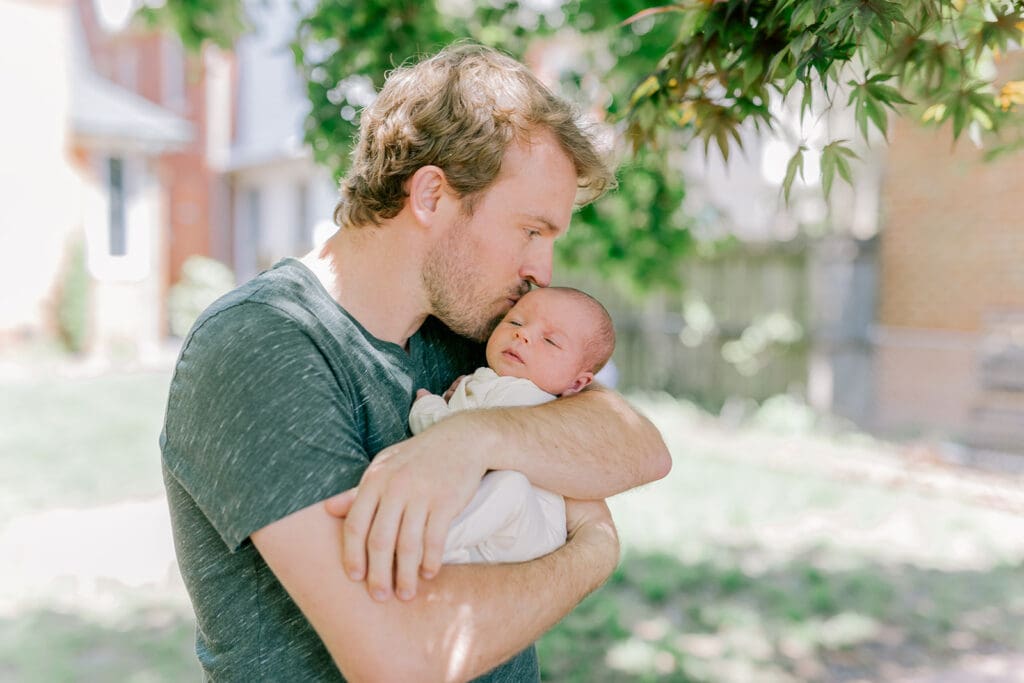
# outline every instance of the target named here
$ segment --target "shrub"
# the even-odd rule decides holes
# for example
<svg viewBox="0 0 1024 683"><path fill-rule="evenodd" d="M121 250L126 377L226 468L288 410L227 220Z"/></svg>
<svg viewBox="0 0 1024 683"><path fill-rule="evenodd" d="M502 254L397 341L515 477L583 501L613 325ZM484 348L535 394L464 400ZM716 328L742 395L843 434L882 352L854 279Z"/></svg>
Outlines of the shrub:
<svg viewBox="0 0 1024 683"><path fill-rule="evenodd" d="M235 279L233 272L225 265L216 260L200 256L192 256L183 263L181 280L170 289L168 304L170 330L175 336L184 337L200 314L219 297L234 287Z"/></svg>
<svg viewBox="0 0 1024 683"><path fill-rule="evenodd" d="M70 352L79 353L85 349L88 330L89 287L90 283L86 265L85 247L82 238L76 238L69 244L67 263L62 273L58 291L57 306L57 329L62 343Z"/></svg>

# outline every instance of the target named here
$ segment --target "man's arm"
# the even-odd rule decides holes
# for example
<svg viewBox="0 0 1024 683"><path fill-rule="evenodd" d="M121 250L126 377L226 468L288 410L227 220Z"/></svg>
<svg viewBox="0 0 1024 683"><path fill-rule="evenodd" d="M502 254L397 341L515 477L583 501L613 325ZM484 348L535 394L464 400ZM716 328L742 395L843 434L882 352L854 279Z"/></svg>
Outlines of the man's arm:
<svg viewBox="0 0 1024 683"><path fill-rule="evenodd" d="M413 438L388 447L374 458L357 487L326 501L330 514L346 517L344 565L354 581L366 579L369 592L381 601L390 598L393 586L403 600L415 595L419 575L429 579L440 570L447 531L453 519L468 503L487 470L506 469L521 471L536 485L571 498L598 499L665 476L672 465L659 431L615 393L599 387L536 407L502 408L459 412Z"/></svg>
<svg viewBox="0 0 1024 683"><path fill-rule="evenodd" d="M554 553L523 564L452 566L422 589L418 598L407 603L371 601L363 585L349 580L337 559L342 551L341 521L330 516L320 504L307 507L250 535L253 543L318 633L344 676L350 681L464 681L483 674L521 651L568 613L586 595L600 585L613 570L618 558L618 541L605 504L599 501L566 501L571 532L568 544Z"/></svg>
<svg viewBox="0 0 1024 683"><path fill-rule="evenodd" d="M666 476L671 468L671 457L659 432L649 420L638 413L617 393L599 386L592 385L583 392L542 405L519 409L494 409L464 414L466 420L456 426L475 438L480 454L485 455L487 469L515 470L523 472L534 485L571 498L586 499L602 499Z"/></svg>

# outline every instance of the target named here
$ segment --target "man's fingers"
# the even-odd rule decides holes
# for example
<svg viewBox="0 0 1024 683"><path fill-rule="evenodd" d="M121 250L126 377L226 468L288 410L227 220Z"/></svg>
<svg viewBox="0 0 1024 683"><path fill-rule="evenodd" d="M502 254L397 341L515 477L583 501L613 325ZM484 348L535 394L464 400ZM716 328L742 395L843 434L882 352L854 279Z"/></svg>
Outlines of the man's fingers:
<svg viewBox="0 0 1024 683"><path fill-rule="evenodd" d="M367 561L367 587L373 600L384 601L391 596L393 584L392 577L395 555L395 546L403 508L402 504L383 501L373 520L372 526L366 539Z"/></svg>
<svg viewBox="0 0 1024 683"><path fill-rule="evenodd" d="M331 497L325 500L325 507L330 515L337 517L344 517L348 515L350 509L358 494L358 488L353 488Z"/></svg>
<svg viewBox="0 0 1024 683"><path fill-rule="evenodd" d="M369 527L374 517L378 503L378 497L370 495L369 491L364 490L363 495L354 497L354 502L350 502L343 530L343 566L350 579L354 581L362 581L366 574L366 539Z"/></svg>
<svg viewBox="0 0 1024 683"><path fill-rule="evenodd" d="M423 560L421 567L421 574L424 579L431 579L436 575L442 566L443 554L448 531L452 517L444 512L437 510L432 513L427 522L424 540Z"/></svg>
<svg viewBox="0 0 1024 683"><path fill-rule="evenodd" d="M397 597L403 600L410 600L415 597L417 586L418 572L420 567L423 551L423 537L427 514L425 503L418 503L407 508L401 520L396 551L395 585Z"/></svg>

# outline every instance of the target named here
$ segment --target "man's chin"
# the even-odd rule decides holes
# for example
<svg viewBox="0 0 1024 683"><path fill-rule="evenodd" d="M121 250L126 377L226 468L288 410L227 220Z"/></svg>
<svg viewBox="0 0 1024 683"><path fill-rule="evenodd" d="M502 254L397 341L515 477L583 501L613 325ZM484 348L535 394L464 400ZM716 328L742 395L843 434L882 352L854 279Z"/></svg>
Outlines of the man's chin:
<svg viewBox="0 0 1024 683"><path fill-rule="evenodd" d="M478 323L474 325L469 321L450 321L442 320L452 331L461 336L477 342L486 342L505 314L503 314L482 324Z"/></svg>
<svg viewBox="0 0 1024 683"><path fill-rule="evenodd" d="M500 322L504 317L504 313L489 321L484 325L476 330L475 333L465 334L466 337L478 342L486 342L489 338Z"/></svg>

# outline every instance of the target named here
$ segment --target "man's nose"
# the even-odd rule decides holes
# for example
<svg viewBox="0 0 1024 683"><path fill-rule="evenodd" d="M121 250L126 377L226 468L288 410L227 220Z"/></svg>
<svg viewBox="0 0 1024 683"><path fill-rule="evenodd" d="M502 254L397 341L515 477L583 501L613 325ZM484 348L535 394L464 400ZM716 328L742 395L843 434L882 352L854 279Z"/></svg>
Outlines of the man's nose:
<svg viewBox="0 0 1024 683"><path fill-rule="evenodd" d="M549 243L539 243L536 248L531 250L520 271L520 275L523 279L532 282L535 286L546 287L550 285L552 276L553 244Z"/></svg>

